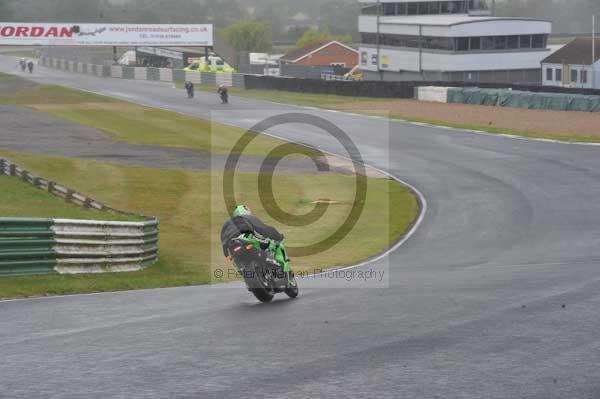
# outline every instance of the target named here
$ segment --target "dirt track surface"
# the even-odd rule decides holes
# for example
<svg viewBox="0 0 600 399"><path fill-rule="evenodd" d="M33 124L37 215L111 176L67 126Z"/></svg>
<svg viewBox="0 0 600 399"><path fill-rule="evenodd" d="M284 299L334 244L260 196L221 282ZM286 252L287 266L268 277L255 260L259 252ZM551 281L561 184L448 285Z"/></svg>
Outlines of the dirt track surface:
<svg viewBox="0 0 600 399"><path fill-rule="evenodd" d="M147 145L136 145L114 140L107 134L99 130L79 125L42 112L24 108L0 105L0 148L37 155L79 158L122 163L130 165L157 168L180 168L198 170L224 170L227 154L212 154L207 151ZM276 164L277 172L290 173L316 173L317 169L312 160L302 157L300 158L285 158L280 161L268 160L269 164ZM0 94L34 87L35 83L20 79L0 81ZM258 172L264 160L260 157L244 156L240 158L237 170L251 172ZM332 173L349 174L348 168L340 167L330 167Z"/></svg>
<svg viewBox="0 0 600 399"><path fill-rule="evenodd" d="M441 121L446 123L511 129L522 132L542 133L549 136L563 136L567 135L600 137L600 113L561 111L531 110L516 108L458 104L448 104L410 100L392 100L388 102L366 102L342 104L335 106L339 110L384 113L394 117L432 121Z"/></svg>

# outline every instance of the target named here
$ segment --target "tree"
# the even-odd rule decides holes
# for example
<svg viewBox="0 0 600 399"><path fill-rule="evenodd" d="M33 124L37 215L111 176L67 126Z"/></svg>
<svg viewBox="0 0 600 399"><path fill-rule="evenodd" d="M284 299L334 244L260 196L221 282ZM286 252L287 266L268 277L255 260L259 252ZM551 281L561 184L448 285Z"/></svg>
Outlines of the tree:
<svg viewBox="0 0 600 399"><path fill-rule="evenodd" d="M352 35L332 35L327 28L317 30L313 29L307 30L298 41L295 47L300 48L305 47L313 44L321 42L338 41L347 44L352 44Z"/></svg>
<svg viewBox="0 0 600 399"><path fill-rule="evenodd" d="M12 17L12 5L7 2L0 2L0 21L9 21Z"/></svg>
<svg viewBox="0 0 600 399"><path fill-rule="evenodd" d="M271 50L272 46L272 37L270 25L264 23L259 21L240 21L224 29L221 34L229 44L239 51L256 52L267 52Z"/></svg>

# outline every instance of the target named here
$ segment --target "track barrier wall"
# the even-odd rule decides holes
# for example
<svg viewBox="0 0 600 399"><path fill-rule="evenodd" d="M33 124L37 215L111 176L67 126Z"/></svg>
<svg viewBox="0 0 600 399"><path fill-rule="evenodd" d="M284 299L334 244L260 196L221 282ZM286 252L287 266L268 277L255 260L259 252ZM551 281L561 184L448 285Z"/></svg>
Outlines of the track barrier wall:
<svg viewBox="0 0 600 399"><path fill-rule="evenodd" d="M159 70L158 80L154 68L137 67L118 67L112 66L109 73L105 71L103 76L120 77L126 79L173 81L179 83L190 81L199 84L214 86L223 85L246 89L278 90L305 93L325 94L358 97L401 98L408 99L419 98L426 101L438 101L443 102L445 92L437 88L450 88L509 89L515 91L533 93L561 93L567 95L591 95L600 96L600 90L590 89L579 89L530 85L518 85L494 83L439 82L407 81L398 82L376 81L327 81L320 79L305 79L243 74L197 72L180 70ZM56 68L56 59L42 57L40 62L44 65L49 65ZM495 105L512 106L520 101L501 101ZM78 72L86 73L89 64L79 64ZM555 104L556 99L543 101L535 100L537 104ZM583 99L577 98L570 101L574 103L585 103ZM583 105L576 105L579 109L593 108ZM117 68L121 68L121 73L117 72ZM430 89L420 89L427 86ZM552 109L565 109L563 108L548 108Z"/></svg>
<svg viewBox="0 0 600 399"><path fill-rule="evenodd" d="M85 195L46 179L37 176L23 169L8 160L0 158L0 174L18 177L30 184L75 205L88 209L94 209L133 216L141 220L124 222L112 221L26 218L0 218L0 276L7 276L41 274L67 274L116 272L140 270L157 261L159 248L159 222L156 218L136 215L111 208Z"/></svg>

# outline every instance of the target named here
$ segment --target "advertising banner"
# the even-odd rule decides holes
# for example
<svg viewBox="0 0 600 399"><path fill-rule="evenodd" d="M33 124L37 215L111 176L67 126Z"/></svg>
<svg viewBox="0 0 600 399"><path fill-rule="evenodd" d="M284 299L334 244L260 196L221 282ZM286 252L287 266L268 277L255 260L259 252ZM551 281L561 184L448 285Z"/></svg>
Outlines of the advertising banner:
<svg viewBox="0 0 600 399"><path fill-rule="evenodd" d="M209 24L104 24L62 23L16 23L0 22L0 45L36 45L53 46L57 45L74 46L213 46L213 26Z"/></svg>

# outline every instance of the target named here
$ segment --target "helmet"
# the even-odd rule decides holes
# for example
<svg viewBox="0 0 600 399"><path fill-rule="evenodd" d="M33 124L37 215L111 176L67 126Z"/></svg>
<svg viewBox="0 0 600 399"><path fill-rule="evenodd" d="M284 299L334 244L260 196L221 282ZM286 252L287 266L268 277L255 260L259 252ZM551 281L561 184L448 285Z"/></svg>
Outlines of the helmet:
<svg viewBox="0 0 600 399"><path fill-rule="evenodd" d="M233 213L233 216L236 217L242 216L251 215L251 209L244 205L240 205L238 206L237 206Z"/></svg>

